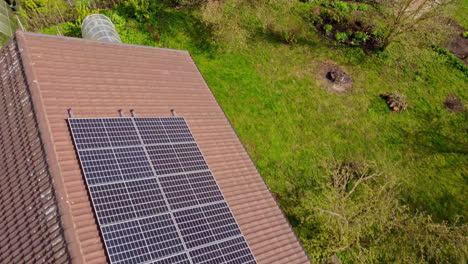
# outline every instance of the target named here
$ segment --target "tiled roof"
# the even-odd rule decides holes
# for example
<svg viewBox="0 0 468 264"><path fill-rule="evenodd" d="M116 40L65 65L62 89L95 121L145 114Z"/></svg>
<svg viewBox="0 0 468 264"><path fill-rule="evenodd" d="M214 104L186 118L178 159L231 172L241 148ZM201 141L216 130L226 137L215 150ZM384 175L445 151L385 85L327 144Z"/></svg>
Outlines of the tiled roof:
<svg viewBox="0 0 468 264"><path fill-rule="evenodd" d="M187 51L182 51L121 44L102 43L78 39L17 32L16 36L26 71L40 129L49 164L49 168L58 197L60 213L70 256L75 262L96 263L107 263L103 246L66 120L68 116L67 109L73 109L75 117L117 117L119 109L136 111L137 116L171 116L170 109L175 109L177 115L185 117L253 252L259 263L309 263L307 256L241 143Z"/></svg>
<svg viewBox="0 0 468 264"><path fill-rule="evenodd" d="M31 95L26 79L23 65L16 41L12 41L0 51L0 263L69 263L70 259L65 241L54 188L46 159L45 149L42 143L38 119L35 113Z"/></svg>

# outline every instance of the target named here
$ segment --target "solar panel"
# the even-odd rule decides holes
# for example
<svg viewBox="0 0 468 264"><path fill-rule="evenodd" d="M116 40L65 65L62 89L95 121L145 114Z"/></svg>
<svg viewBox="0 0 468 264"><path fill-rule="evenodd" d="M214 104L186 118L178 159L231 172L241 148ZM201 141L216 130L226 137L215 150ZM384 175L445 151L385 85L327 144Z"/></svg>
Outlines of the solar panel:
<svg viewBox="0 0 468 264"><path fill-rule="evenodd" d="M109 258L112 263L194 264L199 263L257 263L236 222L184 118L180 117L132 117L122 118L72 118L68 119L77 152Z"/></svg>

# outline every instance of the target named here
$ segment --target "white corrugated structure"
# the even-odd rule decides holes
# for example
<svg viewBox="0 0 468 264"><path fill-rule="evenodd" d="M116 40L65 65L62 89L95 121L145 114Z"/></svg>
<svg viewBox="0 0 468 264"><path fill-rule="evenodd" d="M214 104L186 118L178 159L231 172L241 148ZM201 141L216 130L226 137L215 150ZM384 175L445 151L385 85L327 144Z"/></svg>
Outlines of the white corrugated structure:
<svg viewBox="0 0 468 264"><path fill-rule="evenodd" d="M82 37L85 39L107 42L117 43L121 43L121 40L116 30L114 25L110 19L104 15L100 14L93 14L86 17L83 21L81 30L82 32Z"/></svg>

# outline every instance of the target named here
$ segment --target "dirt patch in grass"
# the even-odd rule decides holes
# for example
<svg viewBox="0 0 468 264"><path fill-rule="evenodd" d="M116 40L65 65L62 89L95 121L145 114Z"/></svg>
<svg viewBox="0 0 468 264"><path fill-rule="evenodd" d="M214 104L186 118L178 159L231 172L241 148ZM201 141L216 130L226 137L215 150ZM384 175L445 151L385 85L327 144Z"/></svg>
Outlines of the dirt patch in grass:
<svg viewBox="0 0 468 264"><path fill-rule="evenodd" d="M330 61L328 61L323 63L318 72L317 80L321 86L332 92L342 93L348 91L352 88L353 84L353 80L349 74L343 69L338 65Z"/></svg>
<svg viewBox="0 0 468 264"><path fill-rule="evenodd" d="M449 51L464 62L467 66L468 64L468 39L463 37L462 34L466 31L464 28L454 21L450 22L455 30L454 37L449 47Z"/></svg>
<svg viewBox="0 0 468 264"><path fill-rule="evenodd" d="M445 107L447 107L451 112L456 113L462 112L464 109L463 103L461 99L457 96L455 94L451 93L452 94L449 94L444 102Z"/></svg>

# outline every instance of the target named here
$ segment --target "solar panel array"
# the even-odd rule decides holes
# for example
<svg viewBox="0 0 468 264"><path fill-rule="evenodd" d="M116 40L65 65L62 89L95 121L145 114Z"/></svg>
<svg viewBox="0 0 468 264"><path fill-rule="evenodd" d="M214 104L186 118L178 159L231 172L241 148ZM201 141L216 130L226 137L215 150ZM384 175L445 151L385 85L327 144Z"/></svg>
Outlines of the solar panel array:
<svg viewBox="0 0 468 264"><path fill-rule="evenodd" d="M197 264L202 263L257 263L242 234L184 118L180 117L149 118L139 117L119 118L72 118L68 120L103 238L111 263Z"/></svg>

